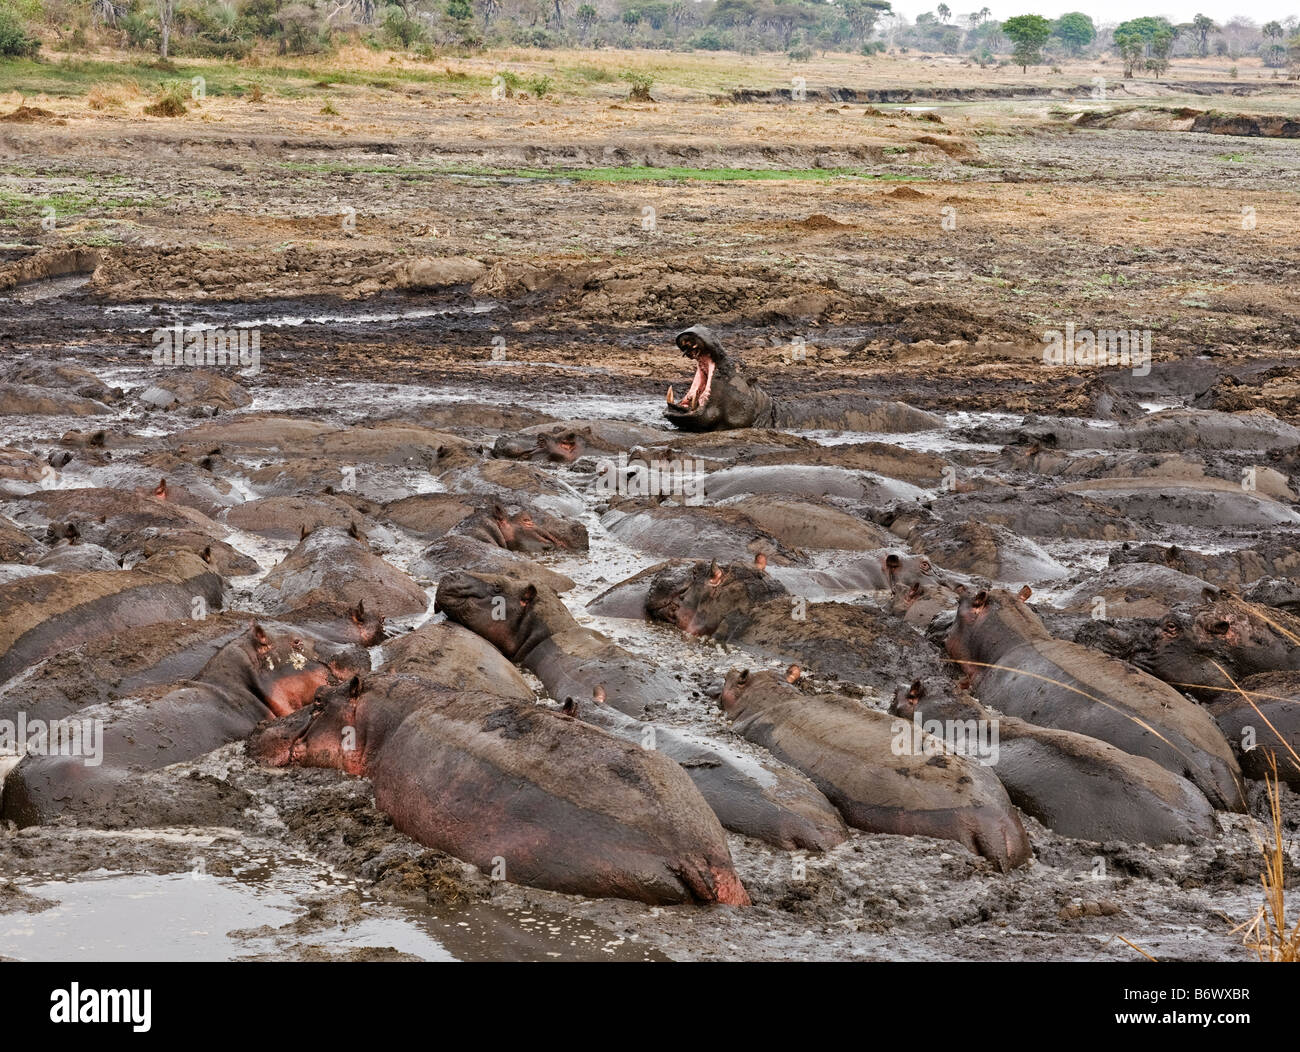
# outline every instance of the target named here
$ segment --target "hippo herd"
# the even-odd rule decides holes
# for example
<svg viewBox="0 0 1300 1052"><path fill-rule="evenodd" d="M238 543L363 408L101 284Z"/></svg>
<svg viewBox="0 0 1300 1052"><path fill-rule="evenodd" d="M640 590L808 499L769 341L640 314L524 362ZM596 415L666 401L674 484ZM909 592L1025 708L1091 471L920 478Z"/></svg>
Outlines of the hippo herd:
<svg viewBox="0 0 1300 1052"><path fill-rule="evenodd" d="M973 423L846 388L786 398L770 395L706 327L676 337L694 372L681 399L669 389L664 428L613 419L563 420L522 406L447 400L377 411L356 422L322 412L174 406L164 414L72 365L23 372L23 419L83 416L102 426L0 447L0 729L92 720L103 735L95 764L31 737L1 760L0 818L23 826L64 820L102 828L218 822L250 801L213 777L169 776L166 769L242 740L249 760L269 767L320 766L370 780L376 804L408 836L513 882L562 892L664 903L750 903L731 853L748 838L781 852L830 852L857 832L929 838L1007 872L1034 859L1033 825L1091 842L1193 843L1215 835L1219 812L1247 812L1251 781L1273 777L1300 787L1300 429L1270 415L1177 406L1149 412L1121 387L1093 391L1094 419L1034 416ZM598 485L612 460L673 466L677 489ZM641 569L616 581L600 575L611 552Z"/></svg>

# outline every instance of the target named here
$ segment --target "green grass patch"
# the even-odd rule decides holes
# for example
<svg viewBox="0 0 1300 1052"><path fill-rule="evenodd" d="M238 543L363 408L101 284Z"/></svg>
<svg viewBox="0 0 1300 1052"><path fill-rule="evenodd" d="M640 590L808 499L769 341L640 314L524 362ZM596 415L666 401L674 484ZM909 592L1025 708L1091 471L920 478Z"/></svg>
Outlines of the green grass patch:
<svg viewBox="0 0 1300 1052"><path fill-rule="evenodd" d="M41 218L44 208L53 207L57 223L93 210L114 211L129 208L149 207L157 203L155 199L107 195L102 196L78 192L66 192L43 195L24 194L0 187L0 225L12 226L21 221L28 221Z"/></svg>

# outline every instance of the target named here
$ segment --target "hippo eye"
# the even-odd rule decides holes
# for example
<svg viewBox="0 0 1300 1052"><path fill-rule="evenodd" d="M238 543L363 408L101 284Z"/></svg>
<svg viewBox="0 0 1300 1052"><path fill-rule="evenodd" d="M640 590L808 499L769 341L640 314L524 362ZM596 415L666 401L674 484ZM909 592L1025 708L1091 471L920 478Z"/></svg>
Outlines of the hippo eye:
<svg viewBox="0 0 1300 1052"><path fill-rule="evenodd" d="M1178 635L1180 631L1179 625L1175 622L1165 622L1162 628L1163 634L1167 637L1173 637Z"/></svg>
<svg viewBox="0 0 1300 1052"><path fill-rule="evenodd" d="M920 562L920 568L923 573L929 573L932 567L928 560L922 559Z"/></svg>

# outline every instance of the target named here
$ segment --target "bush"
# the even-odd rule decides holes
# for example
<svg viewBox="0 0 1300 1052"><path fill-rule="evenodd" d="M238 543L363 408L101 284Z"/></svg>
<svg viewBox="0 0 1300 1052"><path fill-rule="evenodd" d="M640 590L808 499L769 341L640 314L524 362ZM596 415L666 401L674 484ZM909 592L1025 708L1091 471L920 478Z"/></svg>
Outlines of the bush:
<svg viewBox="0 0 1300 1052"><path fill-rule="evenodd" d="M813 56L812 48L805 44L790 49L787 53L788 57L793 61L809 61Z"/></svg>
<svg viewBox="0 0 1300 1052"><path fill-rule="evenodd" d="M868 41L861 46L860 53L864 56L868 56L885 53L886 47L883 41Z"/></svg>
<svg viewBox="0 0 1300 1052"><path fill-rule="evenodd" d="M404 48L409 48L424 37L424 28L418 19L410 15L398 5L387 7L383 19L383 28L392 40Z"/></svg>
<svg viewBox="0 0 1300 1052"><path fill-rule="evenodd" d="M710 51L720 51L727 48L727 41L713 29L705 29L691 38L688 45L696 49Z"/></svg>
<svg viewBox="0 0 1300 1052"><path fill-rule="evenodd" d="M181 117L188 111L184 101L188 99L191 85L185 81L168 81L160 86L159 93L154 102L144 107L143 112L148 115L163 117Z"/></svg>
<svg viewBox="0 0 1300 1052"><path fill-rule="evenodd" d="M39 51L40 41L28 35L21 19L12 11L5 7L0 7L0 56L11 57L34 57Z"/></svg>
<svg viewBox="0 0 1300 1052"><path fill-rule="evenodd" d="M536 98L541 99L545 97L552 89L554 85L554 81L551 77L543 75L531 77L527 83L529 89Z"/></svg>
<svg viewBox="0 0 1300 1052"><path fill-rule="evenodd" d="M628 99L632 101L643 101L650 102L654 101L651 95L651 88L654 82L653 74L641 72L625 71L619 76L631 85Z"/></svg>

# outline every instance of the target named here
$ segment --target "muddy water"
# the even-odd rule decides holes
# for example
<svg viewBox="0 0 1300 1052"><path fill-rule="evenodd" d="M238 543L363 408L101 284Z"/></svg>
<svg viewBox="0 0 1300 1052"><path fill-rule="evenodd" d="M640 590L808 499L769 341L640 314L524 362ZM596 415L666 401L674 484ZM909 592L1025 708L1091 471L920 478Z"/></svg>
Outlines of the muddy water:
<svg viewBox="0 0 1300 1052"><path fill-rule="evenodd" d="M1005 877L972 872L972 863L933 841L858 835L827 856L807 860L808 876L793 876L791 855L731 836L738 871L762 905L751 911L652 910L634 903L583 900L496 883L486 901L418 905L375 898L365 880L347 876L309 851L288 847L300 841L273 821L255 837L213 837L198 829L176 834L207 845L200 855L214 859L213 874L196 876L146 849L126 867L67 859L98 856L84 845L102 839L117 857L159 833L36 832L27 868L12 882L25 894L25 912L0 912L0 956L22 959L169 959L342 958L451 960L711 958L968 959L1129 957L1133 953L1113 938L1117 930L1165 958L1239 956L1240 944L1215 917L1246 918L1254 904L1250 887L1206 891L1228 858L1245 867L1253 849L1248 818L1220 816L1222 837L1198 849L1080 845L1029 822L1040 860L1030 869ZM658 561L630 549L601 526L592 472L565 468L557 474L581 497L591 556L543 560L577 582L565 600L578 619L675 674L683 687L657 720L756 758L751 743L734 737L704 691L734 665L762 663L712 642L686 639L667 626L591 616L583 606L604 588ZM658 425L658 404L602 394L599 369L578 369L571 392L525 392L499 364L484 362L480 381L466 387L306 382L271 388L255 386L254 410L314 409L323 418L346 424L445 401L522 402L560 418L611 417ZM952 413L941 430L904 435L809 431L806 436L828 444L881 440L937 453L995 451L960 437L957 429L1019 420L1003 414ZM230 542L258 562L261 573L234 581L234 606L253 611L252 588L291 546L236 532ZM1058 908L1103 899L1120 904L1124 919L1101 930L1079 932L1057 920ZM241 778L256 796L268 776L250 767L237 744L195 765L195 770ZM1043 546L1072 570L1104 566L1108 543L1043 541ZM320 790L305 771L288 771L277 778L277 803L304 804ZM384 557L408 570L423 546L395 528L384 539ZM6 421L4 438L58 434L62 421ZM413 492L440 488L427 474L395 472L384 480ZM143 373L125 366L102 374L105 381L131 389L144 382ZM160 436L191 423L185 417L153 414L149 433ZM1088 877L1098 857L1112 866L1102 881ZM1003 918L994 925L976 927L983 909ZM86 485L69 470L58 484ZM409 627L432 616L428 611L397 626Z"/></svg>

